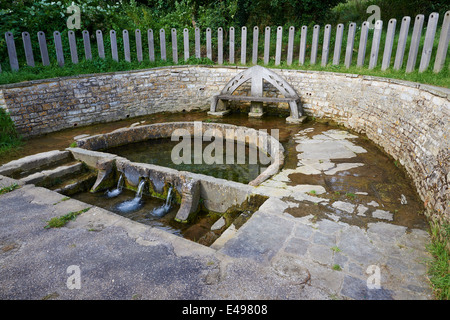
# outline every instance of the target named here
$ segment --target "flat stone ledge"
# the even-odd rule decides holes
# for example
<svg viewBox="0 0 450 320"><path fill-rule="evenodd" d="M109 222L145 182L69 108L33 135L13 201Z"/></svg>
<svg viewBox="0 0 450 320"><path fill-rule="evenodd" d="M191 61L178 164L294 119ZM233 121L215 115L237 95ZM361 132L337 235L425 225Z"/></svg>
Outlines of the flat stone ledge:
<svg viewBox="0 0 450 320"><path fill-rule="evenodd" d="M229 114L231 111L229 108L228 110L220 111L214 111L216 112L208 111L207 113L208 115L216 117L223 117Z"/></svg>
<svg viewBox="0 0 450 320"><path fill-rule="evenodd" d="M290 116L286 118L286 122L292 124L300 124L304 122L306 120L307 116L302 116L298 118L294 118L291 116Z"/></svg>

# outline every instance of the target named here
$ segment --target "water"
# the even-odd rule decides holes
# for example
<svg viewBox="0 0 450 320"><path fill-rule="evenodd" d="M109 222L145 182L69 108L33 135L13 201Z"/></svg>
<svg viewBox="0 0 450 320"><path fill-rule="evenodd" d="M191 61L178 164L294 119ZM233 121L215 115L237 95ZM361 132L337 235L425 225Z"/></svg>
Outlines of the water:
<svg viewBox="0 0 450 320"><path fill-rule="evenodd" d="M119 178L117 186L115 189L106 191L106 196L109 198L117 197L122 191L123 187L123 174L121 174Z"/></svg>
<svg viewBox="0 0 450 320"><path fill-rule="evenodd" d="M170 187L168 191L168 195L165 204L159 207L152 210L151 215L158 217L161 217L165 215L170 210L172 203L171 205L172 195L172 187Z"/></svg>
<svg viewBox="0 0 450 320"><path fill-rule="evenodd" d="M145 180L141 180L138 186L138 188L135 197L131 200L126 201L121 203L116 207L119 212L126 213L134 211L142 207L143 203L142 198L143 189L145 184Z"/></svg>
<svg viewBox="0 0 450 320"><path fill-rule="evenodd" d="M198 213L197 217L189 223L183 223L175 221L174 219L180 207L177 203L173 202L173 197L174 193L172 189L170 196L172 200L165 200L142 194L140 206L135 207L135 210L126 212L118 210L121 204L132 201L136 198L136 192L124 188L121 194L113 198L109 198L103 193L99 193L81 192L71 197L75 199L93 205L97 206L120 215L131 220L160 229L175 235L188 239L198 241L206 234L210 232L210 228L218 218L202 211ZM164 206L167 211L162 217L156 215L150 214L155 210ZM170 208L166 206L170 201Z"/></svg>
<svg viewBox="0 0 450 320"><path fill-rule="evenodd" d="M252 148L245 145L245 163L238 163L238 152L241 151L237 144L234 144L235 149L233 154L234 160L231 165L226 157L225 146L222 159L222 163L205 164L203 160L199 163L196 163L195 154L192 149L190 163L174 163L172 160L172 150L176 147L179 142L170 140L169 138L164 138L160 139L152 139L136 143L133 143L109 149L106 152L118 155L124 157L133 162L153 164L172 168L181 171L187 171L197 173L246 184L255 179L269 165L264 165L259 162L255 164L250 164L249 158L251 153L256 151ZM203 151L207 148L210 142L202 142Z"/></svg>

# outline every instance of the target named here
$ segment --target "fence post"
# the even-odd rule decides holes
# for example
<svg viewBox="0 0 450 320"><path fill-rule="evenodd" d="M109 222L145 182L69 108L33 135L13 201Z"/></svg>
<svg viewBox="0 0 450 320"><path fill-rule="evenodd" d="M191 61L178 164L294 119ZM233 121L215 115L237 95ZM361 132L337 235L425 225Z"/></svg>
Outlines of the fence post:
<svg viewBox="0 0 450 320"><path fill-rule="evenodd" d="M218 29L218 62L216 62L220 65L223 64L223 29L224 28L220 27Z"/></svg>
<svg viewBox="0 0 450 320"><path fill-rule="evenodd" d="M71 60L73 64L77 64L79 62L78 59L77 49L76 42L75 33L73 30L69 30L68 35L70 52L71 54Z"/></svg>
<svg viewBox="0 0 450 320"><path fill-rule="evenodd" d="M153 30L148 28L147 32L148 45L149 61L154 62L155 60L154 40L154 38Z"/></svg>
<svg viewBox="0 0 450 320"><path fill-rule="evenodd" d="M294 41L295 31L295 27L291 26L289 29L288 45L287 58L287 65L291 66L293 59L293 51Z"/></svg>
<svg viewBox="0 0 450 320"><path fill-rule="evenodd" d="M61 35L59 31L55 31L53 34L56 52L57 62L60 67L63 67L64 65L64 59L63 50L62 46Z"/></svg>
<svg viewBox="0 0 450 320"><path fill-rule="evenodd" d="M341 50L342 46L343 35L344 29L344 25L342 24L338 24L337 27L336 33L336 37L334 49L333 58L333 65L339 65L340 61Z"/></svg>
<svg viewBox="0 0 450 320"><path fill-rule="evenodd" d="M276 45L275 58L275 65L280 65L281 61L281 52L282 40L282 36L283 28L280 26L278 26L277 29Z"/></svg>
<svg viewBox="0 0 450 320"><path fill-rule="evenodd" d="M43 65L46 66L50 64L49 59L48 50L46 40L45 33L41 31L39 31L38 34L38 39L40 50L41 57Z"/></svg>
<svg viewBox="0 0 450 320"><path fill-rule="evenodd" d="M326 66L328 62L329 54L330 39L331 33L331 25L329 24L328 23L325 27L324 37L323 44L321 62L321 66Z"/></svg>
<svg viewBox="0 0 450 320"><path fill-rule="evenodd" d="M269 62L270 54L270 31L271 31L270 27L266 27L265 30L265 34L264 51L264 63L266 66Z"/></svg>
<svg viewBox="0 0 450 320"><path fill-rule="evenodd" d="M200 34L200 30L197 26L195 29L195 57L198 59L202 58L201 57L201 51L200 47L201 45Z"/></svg>
<svg viewBox="0 0 450 320"><path fill-rule="evenodd" d="M416 63L417 59L417 56L420 43L421 34L423 26L424 19L424 15L420 14L416 16L412 35L410 48L408 58L406 69L407 74L408 73L412 72L415 68Z"/></svg>
<svg viewBox="0 0 450 320"><path fill-rule="evenodd" d="M395 33L396 23L396 19L390 19L388 23L387 33L386 40L384 48L382 64L381 70L384 71L388 69L390 65L390 62L392 54L393 45Z"/></svg>
<svg viewBox="0 0 450 320"><path fill-rule="evenodd" d="M247 27L245 26L244 25L241 29L241 64L245 65L246 63L246 59L247 51L246 53L247 45Z"/></svg>
<svg viewBox="0 0 450 320"><path fill-rule="evenodd" d="M381 35L383 23L381 20L377 20L375 24L375 30L373 35L369 65L369 69L374 69L377 64L378 58Z"/></svg>
<svg viewBox="0 0 450 320"><path fill-rule="evenodd" d="M112 59L116 61L119 61L118 54L117 42L116 31L114 30L110 30L110 37L111 47Z"/></svg>
<svg viewBox="0 0 450 320"><path fill-rule="evenodd" d="M396 55L394 63L394 70L398 70L402 67L403 63L404 55L406 47L406 43L408 35L410 23L411 18L408 16L404 16L406 17L403 17L401 26L400 31L399 39L398 39Z"/></svg>
<svg viewBox="0 0 450 320"><path fill-rule="evenodd" d="M96 36L98 52L99 57L103 59L105 58L104 46L103 39L102 31L101 30L97 30L96 32Z"/></svg>
<svg viewBox="0 0 450 320"><path fill-rule="evenodd" d="M178 62L178 55L177 38L177 30L174 28L172 28L171 31L171 36L172 54L172 59L175 64L179 63Z"/></svg>
<svg viewBox="0 0 450 320"><path fill-rule="evenodd" d="M430 61L433 48L433 45L439 17L438 13L435 12L430 14L427 26L426 34L424 42L422 54L420 63L419 68L419 72L423 72L428 68Z"/></svg>
<svg viewBox="0 0 450 320"><path fill-rule="evenodd" d="M315 25L313 30L313 34L311 52L311 65L313 65L316 63L318 46L319 34L320 30L320 26L319 25Z"/></svg>
<svg viewBox="0 0 450 320"><path fill-rule="evenodd" d="M124 49L125 61L130 62L131 62L130 50L130 46L129 35L128 30L123 30L123 41Z"/></svg>
<svg viewBox="0 0 450 320"><path fill-rule="evenodd" d="M136 29L135 32L135 37L136 49L137 59L139 63L143 61L142 43L142 40L141 33L140 29Z"/></svg>
<svg viewBox="0 0 450 320"><path fill-rule="evenodd" d="M163 60L163 61L167 60L166 53L166 46L165 31L164 29L160 29L160 50L161 60Z"/></svg>
<svg viewBox="0 0 450 320"><path fill-rule="evenodd" d="M86 30L85 29L82 33L83 37L83 41L85 54L85 59L87 60L91 60L92 58L91 48L90 41L89 32Z"/></svg>
<svg viewBox="0 0 450 320"><path fill-rule="evenodd" d="M212 60L212 39L211 30L212 29L208 28L206 30L206 40L207 58L211 60Z"/></svg>
<svg viewBox="0 0 450 320"><path fill-rule="evenodd" d="M305 62L306 51L307 33L307 26L302 26L301 31L300 47L299 52L299 64L303 65Z"/></svg>
<svg viewBox="0 0 450 320"><path fill-rule="evenodd" d="M189 49L189 30L186 28L184 28L183 33L184 52L184 61L186 61L188 60L190 56Z"/></svg>
<svg viewBox="0 0 450 320"><path fill-rule="evenodd" d="M443 24L442 25L440 37L438 46L433 70L436 74L437 73L441 71L444 65L449 43L450 37L450 10L445 13Z"/></svg>
<svg viewBox="0 0 450 320"><path fill-rule="evenodd" d="M364 64L366 50L367 44L368 32L368 28L369 24L366 20L362 25L361 30L361 34L359 47L357 61L357 66L361 68Z"/></svg>
<svg viewBox="0 0 450 320"><path fill-rule="evenodd" d="M29 66L33 67L35 66L34 57L31 44L30 34L27 32L23 32L22 34L22 38L24 46L25 54L28 67Z"/></svg>
<svg viewBox="0 0 450 320"><path fill-rule="evenodd" d="M252 58L252 64L255 65L257 64L258 54L258 50L259 34L259 30L258 26L255 26L253 29L253 39Z"/></svg>
<svg viewBox="0 0 450 320"><path fill-rule="evenodd" d="M230 27L229 32L229 62L232 64L234 64L235 60L235 29L234 27Z"/></svg>
<svg viewBox="0 0 450 320"><path fill-rule="evenodd" d="M345 59L344 63L347 69L350 67L352 60L354 44L355 35L356 31L356 23L351 22L349 26L347 41L346 48Z"/></svg>
<svg viewBox="0 0 450 320"><path fill-rule="evenodd" d="M8 54L9 59L11 68L14 72L15 71L19 70L19 66L18 61L16 49L13 34L10 32L6 32L5 35L6 42Z"/></svg>

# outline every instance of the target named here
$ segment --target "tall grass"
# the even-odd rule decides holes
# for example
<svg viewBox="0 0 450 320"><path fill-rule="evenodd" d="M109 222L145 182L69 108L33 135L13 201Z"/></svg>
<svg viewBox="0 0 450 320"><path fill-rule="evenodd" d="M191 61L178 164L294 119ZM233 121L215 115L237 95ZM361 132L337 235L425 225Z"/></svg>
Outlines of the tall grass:
<svg viewBox="0 0 450 320"><path fill-rule="evenodd" d="M20 146L22 142L20 136L17 134L15 126L10 116L4 109L0 107L0 155L10 151L12 149Z"/></svg>
<svg viewBox="0 0 450 320"><path fill-rule="evenodd" d="M450 300L450 224L445 224L442 226L438 226L437 224L431 223L431 243L427 248L433 259L428 262L428 275L436 298L440 300Z"/></svg>

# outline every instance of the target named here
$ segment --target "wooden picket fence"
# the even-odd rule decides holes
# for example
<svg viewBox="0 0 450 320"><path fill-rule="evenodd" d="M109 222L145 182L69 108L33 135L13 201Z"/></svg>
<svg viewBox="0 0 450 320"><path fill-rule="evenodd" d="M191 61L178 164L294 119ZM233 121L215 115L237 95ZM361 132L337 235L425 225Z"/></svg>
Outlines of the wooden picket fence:
<svg viewBox="0 0 450 320"><path fill-rule="evenodd" d="M429 17L419 66L419 73L428 69L433 54L435 54L433 71L437 73L441 71L445 63L450 37L450 10L444 14L437 51L433 52L433 46L438 25L439 13L431 13ZM359 46L357 52L356 66L374 68L378 65L383 27L383 21L379 20L375 22L369 62L366 66L366 50L369 38L369 22L363 22L360 29ZM409 73L415 70L425 17L421 14L415 16L405 71ZM401 21L393 67L394 70L402 69L411 21L411 17L404 17ZM387 24L387 30L381 64L381 70L386 70L390 68L396 34L397 19L390 19ZM212 32L211 28L206 28L206 57L220 65L224 63L224 28L217 28L217 54L213 57ZM350 22L345 50L344 64L347 69L352 65L357 25ZM19 60L17 54L14 36L11 32L6 32L5 36L9 63L12 70L19 70ZM344 24L338 24L336 28L335 40L332 61L332 65L340 65L344 34ZM322 45L321 66L328 65L332 49L330 43L332 28L328 23L324 28ZM312 31L312 38L309 64L318 64L319 39L321 26L315 25ZM301 66L306 62L308 27L302 26L300 32L300 45L298 51L298 62ZM31 43L31 35L27 32L23 32L22 37L26 62L28 66L36 66ZM42 64L45 66L50 64L49 54L45 32L38 32L37 36ZM63 68L65 61L60 31L54 31L53 36L57 63ZM288 38L286 60L287 67L293 64L294 56L295 26L288 29ZM276 30L276 40L274 64L280 66L282 57L283 37L283 28L279 26ZM235 57L236 48L235 33L235 28L231 27L228 33L228 64L236 64ZM271 43L271 28L267 26L264 30L264 48L262 64L269 65ZM258 54L260 30L256 25L253 29L251 64L258 64ZM240 64L247 65L247 27L241 27ZM79 57L74 31L70 30L68 34L71 61L75 64L79 62ZM155 61L156 57L154 30L147 30L148 56L149 61ZM166 31L162 28L159 32L159 59L167 61ZM173 63L179 62L177 29L170 29ZM130 43L130 38L128 30L123 30L122 35L124 57L125 61L131 62ZM144 58L141 31L135 29L135 40L137 61L142 62ZM91 42L89 32L85 30L82 33L85 60L92 59ZM110 30L111 55L114 60L119 61L117 35L115 30ZM190 57L190 42L189 31L186 27L183 31L183 57L186 62ZM194 54L196 58L201 58L201 32L199 28L195 28L194 35ZM105 58L105 49L102 32L98 29L95 34L99 58Z"/></svg>

